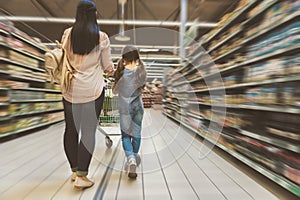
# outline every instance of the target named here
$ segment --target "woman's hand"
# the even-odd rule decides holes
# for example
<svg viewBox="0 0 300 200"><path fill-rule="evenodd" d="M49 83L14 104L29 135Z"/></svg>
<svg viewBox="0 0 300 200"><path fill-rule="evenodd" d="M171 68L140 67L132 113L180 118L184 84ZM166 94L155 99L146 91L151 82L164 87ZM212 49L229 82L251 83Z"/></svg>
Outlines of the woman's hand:
<svg viewBox="0 0 300 200"><path fill-rule="evenodd" d="M113 75L115 71L114 68L113 70L106 72L106 74L107 78L113 76Z"/></svg>
<svg viewBox="0 0 300 200"><path fill-rule="evenodd" d="M106 73L106 78L108 78L112 76L113 76L113 75L115 71L113 67L112 67L109 69L104 71L105 75Z"/></svg>

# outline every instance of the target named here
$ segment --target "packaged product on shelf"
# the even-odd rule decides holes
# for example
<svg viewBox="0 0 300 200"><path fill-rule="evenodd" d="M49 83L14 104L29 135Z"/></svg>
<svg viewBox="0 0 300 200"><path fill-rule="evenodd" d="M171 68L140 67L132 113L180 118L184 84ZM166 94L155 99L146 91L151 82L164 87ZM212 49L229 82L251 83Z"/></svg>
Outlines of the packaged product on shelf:
<svg viewBox="0 0 300 200"><path fill-rule="evenodd" d="M10 99L9 98L7 95L3 96L0 94L0 102L6 102Z"/></svg>
<svg viewBox="0 0 300 200"><path fill-rule="evenodd" d="M0 42L5 44L6 42L7 44L7 37L0 35Z"/></svg>
<svg viewBox="0 0 300 200"><path fill-rule="evenodd" d="M248 13L248 18L251 18L258 13L263 9L269 4L273 2L273 0L263 0L265 1L261 1L261 3L256 6L249 12Z"/></svg>
<svg viewBox="0 0 300 200"><path fill-rule="evenodd" d="M3 31L10 32L11 31L13 26L12 22L8 21L1 21L0 24L0 29L5 30Z"/></svg>
<svg viewBox="0 0 300 200"><path fill-rule="evenodd" d="M202 122L201 121L191 117L188 117L187 119L187 123L192 127L197 130L200 128Z"/></svg>
<svg viewBox="0 0 300 200"><path fill-rule="evenodd" d="M45 92L29 91L13 90L11 91L10 92L10 99L13 100L27 100L40 99L44 99Z"/></svg>
<svg viewBox="0 0 300 200"><path fill-rule="evenodd" d="M31 104L27 103L24 103L20 104L10 104L10 108L11 114L17 114L28 113L32 111L32 107Z"/></svg>
<svg viewBox="0 0 300 200"><path fill-rule="evenodd" d="M294 106L300 107L300 86L298 85L296 85L294 89L294 94L293 92L294 100Z"/></svg>
<svg viewBox="0 0 300 200"><path fill-rule="evenodd" d="M10 115L9 107L5 106L1 106L0 109L0 117L5 117Z"/></svg>
<svg viewBox="0 0 300 200"><path fill-rule="evenodd" d="M247 54L249 58L253 58L259 56L261 56L275 52L282 49L299 46L300 40L300 35L299 37L300 29L300 22L296 22L282 29L271 34L263 39L252 45L248 48L248 52Z"/></svg>
<svg viewBox="0 0 300 200"><path fill-rule="evenodd" d="M23 88L28 88L29 87L29 83L16 81L10 81L10 87L14 89Z"/></svg>
<svg viewBox="0 0 300 200"><path fill-rule="evenodd" d="M26 76L30 76L30 75L32 71L28 69L25 69L25 68L14 65L6 65L8 69L8 73L13 75Z"/></svg>
<svg viewBox="0 0 300 200"><path fill-rule="evenodd" d="M228 95L226 93L225 97L226 101L226 104L242 104L246 103L246 100L244 94L240 94Z"/></svg>
<svg viewBox="0 0 300 200"><path fill-rule="evenodd" d="M41 42L37 40L37 38L30 37L29 35L22 31L14 27L12 27L12 30L14 33L15 34L22 37L23 38L29 41L34 44L34 45L39 47L43 49L46 49L45 45Z"/></svg>
<svg viewBox="0 0 300 200"><path fill-rule="evenodd" d="M300 185L300 169L294 168L288 165L284 164L284 171L283 175L292 181L299 185Z"/></svg>
<svg viewBox="0 0 300 200"><path fill-rule="evenodd" d="M286 71L285 72L286 74L295 75L299 75L300 73L300 57L297 55L293 56L292 56L284 58L284 63Z"/></svg>
<svg viewBox="0 0 300 200"><path fill-rule="evenodd" d="M260 94L258 103L265 104L276 104L277 102L277 98L278 88L275 86L265 86L261 88L260 89Z"/></svg>
<svg viewBox="0 0 300 200"><path fill-rule="evenodd" d="M0 126L0 134L8 133L9 132L13 132L11 131L15 130L15 124L11 122L7 122L5 123L1 123Z"/></svg>
<svg viewBox="0 0 300 200"><path fill-rule="evenodd" d="M260 96L260 88L250 88L252 89L247 89L245 93L246 100L246 104L252 105L256 105L258 103Z"/></svg>
<svg viewBox="0 0 300 200"><path fill-rule="evenodd" d="M299 121L300 119L298 115L281 113L272 113L265 122L265 126L267 131L273 135L281 137L281 139L290 139L289 141L292 143L297 143L297 141L300 141L300 134L299 129L300 131Z"/></svg>
<svg viewBox="0 0 300 200"><path fill-rule="evenodd" d="M35 68L39 68L39 61L33 58L31 58L25 55L23 55L18 52L16 52L12 50L8 50L6 56L6 58L10 59L10 60L18 62L22 64L28 65Z"/></svg>
<svg viewBox="0 0 300 200"><path fill-rule="evenodd" d="M45 93L44 99L45 98L46 99L53 100L57 100L61 99L61 95L56 93Z"/></svg>
<svg viewBox="0 0 300 200"><path fill-rule="evenodd" d="M227 86L231 85L239 83L238 82L238 78L239 80L238 75L230 75L232 76L227 76L223 78L224 85Z"/></svg>
<svg viewBox="0 0 300 200"><path fill-rule="evenodd" d="M299 133L295 133L295 131L293 132L285 130L281 130L283 129L281 127L277 128L273 126L267 126L266 128L268 132L268 133L278 136L282 137L296 141L300 142L300 135Z"/></svg>
<svg viewBox="0 0 300 200"><path fill-rule="evenodd" d="M40 72L33 72L31 73L33 78L43 80L47 80L49 76L50 75Z"/></svg>

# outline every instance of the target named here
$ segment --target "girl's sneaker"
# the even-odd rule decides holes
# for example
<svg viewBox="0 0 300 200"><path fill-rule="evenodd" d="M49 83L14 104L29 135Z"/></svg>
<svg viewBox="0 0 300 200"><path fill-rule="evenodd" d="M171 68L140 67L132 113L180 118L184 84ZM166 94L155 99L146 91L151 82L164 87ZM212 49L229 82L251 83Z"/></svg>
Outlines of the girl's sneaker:
<svg viewBox="0 0 300 200"><path fill-rule="evenodd" d="M136 164L136 165L138 168L141 162L141 158L139 154L135 154ZM129 165L128 161L125 161L124 168L125 171L128 171Z"/></svg>
<svg viewBox="0 0 300 200"><path fill-rule="evenodd" d="M137 167L139 166L141 162L141 158L139 154L135 154L136 163Z"/></svg>
<svg viewBox="0 0 300 200"><path fill-rule="evenodd" d="M129 167L128 177L131 178L135 179L137 176L136 169L137 165L136 161L134 157L133 157L129 159L128 162L128 169Z"/></svg>

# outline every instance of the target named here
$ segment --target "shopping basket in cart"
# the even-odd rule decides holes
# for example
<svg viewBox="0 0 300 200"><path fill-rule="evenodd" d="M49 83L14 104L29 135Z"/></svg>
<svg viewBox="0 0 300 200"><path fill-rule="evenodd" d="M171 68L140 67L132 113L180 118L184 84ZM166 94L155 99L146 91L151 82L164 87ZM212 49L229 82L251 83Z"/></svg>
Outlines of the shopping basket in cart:
<svg viewBox="0 0 300 200"><path fill-rule="evenodd" d="M113 94L110 85L106 85L108 86L105 89L105 94L104 101L101 113L100 112L99 123L98 130L103 134L105 135L105 143L108 148L109 148L113 145L113 141L111 140L109 136L115 136L120 135L119 127L119 123L120 119L118 108L118 96Z"/></svg>

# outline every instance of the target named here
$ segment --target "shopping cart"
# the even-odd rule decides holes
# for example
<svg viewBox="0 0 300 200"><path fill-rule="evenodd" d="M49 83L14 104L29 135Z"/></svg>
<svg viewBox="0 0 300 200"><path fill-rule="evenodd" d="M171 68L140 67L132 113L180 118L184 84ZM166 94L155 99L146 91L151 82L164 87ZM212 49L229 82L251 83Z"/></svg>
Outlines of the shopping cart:
<svg viewBox="0 0 300 200"><path fill-rule="evenodd" d="M105 95L102 110L100 114L99 120L99 124L98 129L101 133L105 135L105 143L108 148L109 148L113 145L113 141L110 138L110 136L120 136L119 125L120 118L118 108L118 96L113 94L111 89L112 83L110 80L106 79Z"/></svg>

